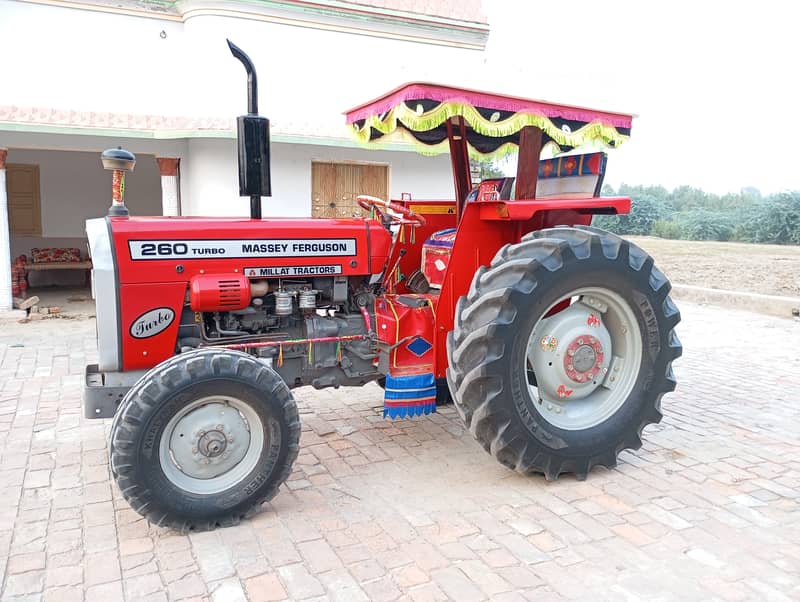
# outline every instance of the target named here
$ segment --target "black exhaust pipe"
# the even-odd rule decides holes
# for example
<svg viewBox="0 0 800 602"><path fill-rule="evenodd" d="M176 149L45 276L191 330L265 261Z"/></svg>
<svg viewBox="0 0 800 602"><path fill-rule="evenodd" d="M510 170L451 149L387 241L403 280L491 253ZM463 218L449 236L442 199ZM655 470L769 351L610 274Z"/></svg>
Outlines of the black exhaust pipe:
<svg viewBox="0 0 800 602"><path fill-rule="evenodd" d="M233 56L243 64L247 73L248 115L237 117L237 133L239 184L240 196L250 196L250 214L252 219L261 219L261 196L271 196L269 120L258 115L258 101L257 74L253 63L249 56L229 40L226 41Z"/></svg>

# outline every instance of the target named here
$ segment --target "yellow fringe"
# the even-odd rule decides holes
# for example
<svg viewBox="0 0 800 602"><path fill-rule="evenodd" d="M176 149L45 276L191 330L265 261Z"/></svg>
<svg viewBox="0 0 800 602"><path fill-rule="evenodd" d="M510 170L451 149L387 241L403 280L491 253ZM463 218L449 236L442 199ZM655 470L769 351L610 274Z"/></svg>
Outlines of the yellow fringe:
<svg viewBox="0 0 800 602"><path fill-rule="evenodd" d="M371 127L385 135L379 141L387 142L393 140L397 132L407 129L413 131L428 131L439 126L452 117L461 116L475 132L491 137L505 137L518 133L523 127L530 126L540 127L557 145L576 147L592 142L600 141L604 144L618 146L629 138L619 133L614 127L595 122L588 123L576 131L568 132L558 127L546 116L527 113L516 113L503 121L492 122L482 117L475 107L470 104L445 102L425 113L419 114L402 103L386 113L383 119L376 115L368 117L360 128L354 123L351 132L356 140L364 144L372 144L369 139ZM438 145L425 145L411 136L401 136L405 142L410 142L416 147L425 146L430 154L437 154L450 150L446 140ZM481 154L470 146L470 153L481 157L502 158L497 156L499 149L491 153ZM509 154L506 149L501 156ZM398 122L404 127L398 129Z"/></svg>

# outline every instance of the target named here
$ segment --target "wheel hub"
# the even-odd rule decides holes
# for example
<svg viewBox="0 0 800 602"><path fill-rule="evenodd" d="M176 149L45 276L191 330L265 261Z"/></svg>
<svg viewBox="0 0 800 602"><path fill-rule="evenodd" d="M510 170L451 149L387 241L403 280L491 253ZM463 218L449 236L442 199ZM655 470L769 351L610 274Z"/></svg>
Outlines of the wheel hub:
<svg viewBox="0 0 800 602"><path fill-rule="evenodd" d="M200 453L205 456L211 458L216 457L224 453L227 446L227 440L225 434L222 432L217 430L213 430L205 433L199 440L197 447Z"/></svg>
<svg viewBox="0 0 800 602"><path fill-rule="evenodd" d="M236 408L222 402L210 402L192 409L184 414L174 425L169 436L169 455L175 468L186 476L196 479L214 479L234 469L245 456L250 445L251 435L248 422Z"/></svg>
<svg viewBox="0 0 800 602"><path fill-rule="evenodd" d="M619 293L600 287L588 287L575 290L550 307L556 307L566 301L571 302L567 307L539 320L530 335L524 369L534 372L535 378L528 377L531 399L537 412L552 425L566 430L581 430L601 423L614 413L626 400L636 380L642 352L642 339L636 316L629 303Z"/></svg>
<svg viewBox="0 0 800 602"><path fill-rule="evenodd" d="M597 338L589 334L584 334L575 338L567 347L564 362L565 373L573 382L582 383L592 380L598 375L603 365L605 357L603 346Z"/></svg>
<svg viewBox="0 0 800 602"><path fill-rule="evenodd" d="M528 356L535 372L539 398L543 401L558 402L555 410L559 409L561 404L585 398L599 387L608 369L612 351L611 337L599 311L583 302L577 302L565 309L540 321L531 337Z"/></svg>

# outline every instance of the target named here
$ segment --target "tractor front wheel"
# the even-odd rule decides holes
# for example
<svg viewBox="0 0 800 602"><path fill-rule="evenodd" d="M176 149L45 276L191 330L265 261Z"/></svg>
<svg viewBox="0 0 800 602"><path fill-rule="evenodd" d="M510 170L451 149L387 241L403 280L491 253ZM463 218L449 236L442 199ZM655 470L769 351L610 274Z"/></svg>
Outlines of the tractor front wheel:
<svg viewBox="0 0 800 602"><path fill-rule="evenodd" d="M271 368L249 355L236 351L205 349L178 355L153 368L126 395L112 425L110 452L111 469L123 495L135 510L157 525L171 527L183 532L207 530L237 523L262 503L272 498L289 475L299 448L300 426L296 403L286 384Z"/></svg>
<svg viewBox="0 0 800 602"><path fill-rule="evenodd" d="M613 467L622 449L639 449L644 426L661 421L660 397L676 387L670 363L682 353L674 329L681 316L669 297L670 283L644 251L620 237L591 227L560 228L538 231L500 250L489 267L478 270L469 292L457 305L454 330L448 335L448 382L458 410L474 437L503 464L523 473L543 473L551 480L563 473L574 473L582 480L595 465Z"/></svg>

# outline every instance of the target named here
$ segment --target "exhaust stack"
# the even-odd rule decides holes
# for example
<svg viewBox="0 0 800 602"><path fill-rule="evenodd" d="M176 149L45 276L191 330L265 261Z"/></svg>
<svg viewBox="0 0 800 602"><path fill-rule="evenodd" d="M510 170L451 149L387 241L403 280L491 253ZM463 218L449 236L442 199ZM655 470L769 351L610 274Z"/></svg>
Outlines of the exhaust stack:
<svg viewBox="0 0 800 602"><path fill-rule="evenodd" d="M261 196L271 196L269 119L258 116L258 95L256 70L249 56L229 40L226 41L234 57L243 64L247 73L248 115L237 117L237 132L239 183L240 196L250 196L250 214L252 219L261 219Z"/></svg>

